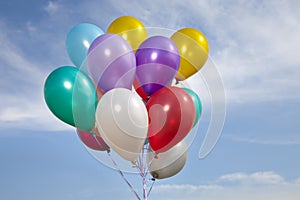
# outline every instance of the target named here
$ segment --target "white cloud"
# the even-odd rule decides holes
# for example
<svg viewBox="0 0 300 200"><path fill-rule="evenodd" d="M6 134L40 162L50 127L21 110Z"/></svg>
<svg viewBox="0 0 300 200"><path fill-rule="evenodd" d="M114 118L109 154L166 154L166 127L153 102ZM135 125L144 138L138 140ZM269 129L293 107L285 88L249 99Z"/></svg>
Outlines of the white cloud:
<svg viewBox="0 0 300 200"><path fill-rule="evenodd" d="M262 200L268 199L277 200L287 199L292 200L300 199L300 185L297 180L288 182L280 175L274 172L266 172L256 172L251 174L243 173L236 173L221 175L214 183L207 185L191 185L187 184L177 185L156 185L153 189L151 196L151 198L158 200L163 199L171 199L175 200L180 199L194 200L198 199L215 200L241 200L239 199L247 200L251 200L255 199ZM236 184L232 184L232 181L236 181Z"/></svg>
<svg viewBox="0 0 300 200"><path fill-rule="evenodd" d="M231 140L235 142L240 142L253 144L268 145L299 145L300 143L300 138L297 134L291 135L285 135L284 138L274 138L274 137L270 139L264 138L253 138L241 137L234 135L223 134L223 138Z"/></svg>
<svg viewBox="0 0 300 200"><path fill-rule="evenodd" d="M68 126L63 124L53 116L47 108L43 98L43 86L44 80L48 73L45 69L39 68L40 63L30 60L24 56L24 51L7 36L10 34L9 28L4 24L0 23L1 30L7 30L6 34L2 32L0 35L0 62L1 66L0 83L1 88L0 93L1 98L0 101L0 126L2 130L9 129L15 130L20 129L51 130L65 130L71 128ZM4 130L3 132L0 134L4 134Z"/></svg>
<svg viewBox="0 0 300 200"><path fill-rule="evenodd" d="M240 181L245 179L246 177L247 179L247 175L244 173L233 173L231 174L227 174L220 177L219 180L232 181Z"/></svg>
<svg viewBox="0 0 300 200"><path fill-rule="evenodd" d="M229 6L223 5L224 11L221 15L217 15L216 29L222 29L221 35L215 35L218 45L216 49L215 60L221 70L227 90L229 99L237 101L257 101L272 100L295 99L299 99L299 93L294 93L300 85L297 81L300 75L298 68L300 63L296 52L300 52L299 41L300 28L299 13L296 11L299 7L299 3L294 1L285 2L279 1L246 2L240 1Z"/></svg>
<svg viewBox="0 0 300 200"><path fill-rule="evenodd" d="M213 190L219 190L223 188L222 186L216 185L193 185L189 184L175 185L167 184L165 185L161 185L155 186L155 190L162 191L167 191L174 190L184 192L192 192L202 190L200 191Z"/></svg>
<svg viewBox="0 0 300 200"><path fill-rule="evenodd" d="M54 14L59 8L59 6L57 2L49 1L47 5L44 9L50 14Z"/></svg>
<svg viewBox="0 0 300 200"><path fill-rule="evenodd" d="M219 178L219 181L234 181L245 182L255 184L261 183L262 184L277 184L284 183L284 178L281 176L273 172L268 171L266 172L256 172L251 174L241 173L236 173L228 174L224 175Z"/></svg>
<svg viewBox="0 0 300 200"><path fill-rule="evenodd" d="M300 177L296 179L295 182L296 184L300 185Z"/></svg>

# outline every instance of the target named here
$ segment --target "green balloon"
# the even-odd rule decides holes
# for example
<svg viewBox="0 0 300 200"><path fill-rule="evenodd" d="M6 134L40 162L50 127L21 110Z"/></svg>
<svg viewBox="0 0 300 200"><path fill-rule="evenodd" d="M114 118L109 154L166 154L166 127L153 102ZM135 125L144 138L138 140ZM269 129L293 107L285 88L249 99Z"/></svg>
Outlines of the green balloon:
<svg viewBox="0 0 300 200"><path fill-rule="evenodd" d="M197 124L200 118L202 111L202 106L201 101L198 95L192 90L188 88L183 88L191 97L193 101L196 111L196 114L194 122L193 127Z"/></svg>
<svg viewBox="0 0 300 200"><path fill-rule="evenodd" d="M44 97L48 107L54 115L64 122L85 131L90 131L94 127L95 119L95 112L97 103L97 99L96 90L92 82L88 76L83 73L77 68L69 66L63 66L53 71L47 78L44 87Z"/></svg>

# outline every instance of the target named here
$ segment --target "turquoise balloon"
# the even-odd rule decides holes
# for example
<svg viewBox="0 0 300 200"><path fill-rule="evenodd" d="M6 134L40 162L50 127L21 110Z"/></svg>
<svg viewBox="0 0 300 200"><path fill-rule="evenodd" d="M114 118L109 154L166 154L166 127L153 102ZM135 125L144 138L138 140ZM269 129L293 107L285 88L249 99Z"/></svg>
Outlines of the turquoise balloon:
<svg viewBox="0 0 300 200"><path fill-rule="evenodd" d="M96 38L104 33L102 29L101 29L95 25L87 23L82 23L73 27L69 32L66 39L66 47L69 57L75 66L76 66L80 68L81 66L84 62L87 56L88 50L91 44Z"/></svg>
<svg viewBox="0 0 300 200"><path fill-rule="evenodd" d="M198 122L202 113L202 106L201 101L198 95L192 90L188 88L183 88L185 91L186 92L190 95L192 99L196 110L196 114L193 126L194 127Z"/></svg>
<svg viewBox="0 0 300 200"><path fill-rule="evenodd" d="M47 78L44 85L44 97L47 105L53 114L61 120L66 123L73 126L85 131L91 131L94 126L95 120L95 113L97 102L96 90L92 82L88 76L87 76L77 68L69 66L63 66L53 71Z"/></svg>

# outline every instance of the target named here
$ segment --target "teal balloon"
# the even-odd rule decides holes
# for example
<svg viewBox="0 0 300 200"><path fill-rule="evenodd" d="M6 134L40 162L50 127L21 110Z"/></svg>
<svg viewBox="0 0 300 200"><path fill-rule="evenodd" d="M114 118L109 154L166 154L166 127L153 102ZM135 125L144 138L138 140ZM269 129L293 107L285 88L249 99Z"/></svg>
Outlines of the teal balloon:
<svg viewBox="0 0 300 200"><path fill-rule="evenodd" d="M73 27L69 32L66 39L66 47L69 57L75 66L79 67L80 68L84 63L86 59L89 47L96 38L104 33L102 29L93 24L86 23L82 23Z"/></svg>
<svg viewBox="0 0 300 200"><path fill-rule="evenodd" d="M198 95L192 90L188 88L183 88L185 91L186 92L190 95L192 99L196 110L196 114L193 126L194 127L198 122L202 113L202 106L201 101Z"/></svg>
<svg viewBox="0 0 300 200"><path fill-rule="evenodd" d="M73 126L85 131L90 131L94 127L95 119L95 112L97 103L97 99L96 90L92 82L89 77L82 72L77 68L69 66L63 66L53 71L47 78L44 85L44 97L47 105L53 114L61 120L66 123Z"/></svg>

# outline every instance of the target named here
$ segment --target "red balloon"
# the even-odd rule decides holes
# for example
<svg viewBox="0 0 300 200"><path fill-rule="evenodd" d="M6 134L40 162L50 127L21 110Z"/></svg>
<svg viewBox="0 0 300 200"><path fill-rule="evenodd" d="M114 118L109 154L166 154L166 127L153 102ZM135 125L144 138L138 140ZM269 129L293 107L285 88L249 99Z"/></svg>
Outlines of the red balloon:
<svg viewBox="0 0 300 200"><path fill-rule="evenodd" d="M100 100L104 93L102 90L97 87L96 88L97 96L98 102Z"/></svg>
<svg viewBox="0 0 300 200"><path fill-rule="evenodd" d="M100 135L96 133L96 136L94 136L90 133L86 131L84 131L77 129L77 133L82 142L88 147L94 150L105 151L109 149L109 147L108 146L100 136Z"/></svg>
<svg viewBox="0 0 300 200"><path fill-rule="evenodd" d="M147 102L148 100L148 94L144 92L144 91L138 81L137 78L135 78L133 84L134 87L139 96L143 99L144 102Z"/></svg>
<svg viewBox="0 0 300 200"><path fill-rule="evenodd" d="M165 152L178 143L187 135L192 128L196 114L194 104L192 99L189 94L182 89L177 87L169 86L163 88L152 94L146 105L148 112L149 119L148 138L151 148L157 153Z"/></svg>

